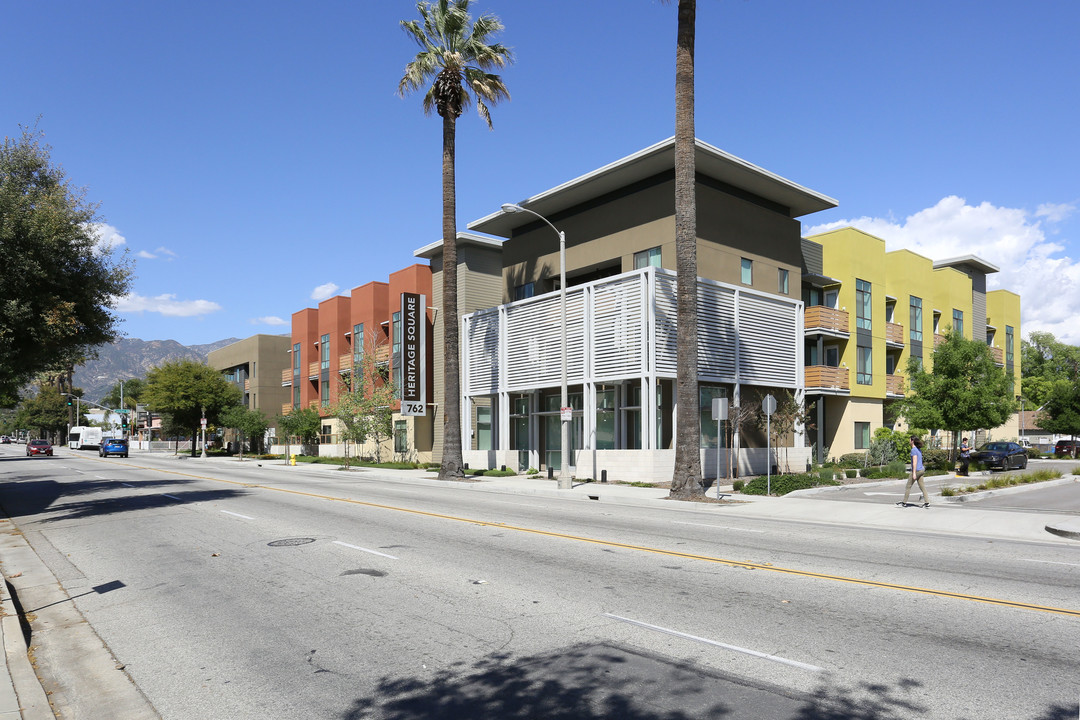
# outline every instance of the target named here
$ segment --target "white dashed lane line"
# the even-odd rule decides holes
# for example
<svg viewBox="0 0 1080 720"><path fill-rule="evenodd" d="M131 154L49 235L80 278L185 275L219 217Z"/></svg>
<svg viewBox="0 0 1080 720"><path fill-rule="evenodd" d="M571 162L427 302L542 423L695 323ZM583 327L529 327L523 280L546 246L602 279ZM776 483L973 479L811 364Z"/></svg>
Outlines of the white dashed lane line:
<svg viewBox="0 0 1080 720"><path fill-rule="evenodd" d="M357 550L379 556L391 559L399 559L397 557L374 550L358 546L353 545L339 541L333 541L334 544L340 545L348 548Z"/></svg>
<svg viewBox="0 0 1080 720"><path fill-rule="evenodd" d="M815 672L822 672L823 668L789 659L708 639L695 636L608 613L604 613L603 616L640 627L686 639L707 644L802 669Z"/></svg>
<svg viewBox="0 0 1080 720"><path fill-rule="evenodd" d="M163 493L162 496L167 497L178 501L182 501L183 499L174 495L168 494Z"/></svg>
<svg viewBox="0 0 1080 720"><path fill-rule="evenodd" d="M221 510L220 512L233 516L244 519L253 520L253 517L225 510Z"/></svg>
<svg viewBox="0 0 1080 720"><path fill-rule="evenodd" d="M742 532L760 533L764 533L767 531L756 529L740 528L736 527L715 525L711 524L686 522L682 521L674 521L673 524L690 525L704 527L709 527L719 529L730 530Z"/></svg>
<svg viewBox="0 0 1080 720"><path fill-rule="evenodd" d="M1080 563L1069 563L1065 562L1053 561L1034 559L1023 559L1024 561L1051 564L1065 565L1069 566L1080 567Z"/></svg>

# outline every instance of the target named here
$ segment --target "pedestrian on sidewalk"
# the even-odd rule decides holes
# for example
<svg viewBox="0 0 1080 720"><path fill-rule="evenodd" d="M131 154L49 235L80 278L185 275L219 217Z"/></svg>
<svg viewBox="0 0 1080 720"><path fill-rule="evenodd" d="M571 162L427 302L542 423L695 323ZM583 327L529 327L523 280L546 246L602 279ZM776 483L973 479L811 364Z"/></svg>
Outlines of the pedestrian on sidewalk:
<svg viewBox="0 0 1080 720"><path fill-rule="evenodd" d="M959 452L960 464L960 470L959 474L965 477L969 475L970 453L970 447L966 437L962 439Z"/></svg>
<svg viewBox="0 0 1080 720"><path fill-rule="evenodd" d="M911 474L907 481L905 493L903 501L896 504L901 507L907 507L910 493L913 485L917 482L922 495L923 502L921 507L926 508L930 506L928 493L923 482L924 471L925 472L921 450L922 444L921 439L914 437L910 437L911 449Z"/></svg>

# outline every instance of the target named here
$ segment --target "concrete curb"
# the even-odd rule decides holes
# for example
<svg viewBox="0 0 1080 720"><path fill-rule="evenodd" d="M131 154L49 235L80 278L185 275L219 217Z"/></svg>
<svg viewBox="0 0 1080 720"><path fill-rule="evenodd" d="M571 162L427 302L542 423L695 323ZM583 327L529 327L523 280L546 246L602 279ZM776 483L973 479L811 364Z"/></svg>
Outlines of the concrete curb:
<svg viewBox="0 0 1080 720"><path fill-rule="evenodd" d="M0 720L55 720L48 697L30 662L28 649L13 599L9 591L5 575L0 586L0 605L2 612L0 619L0 640L2 640L8 677L0 679Z"/></svg>
<svg viewBox="0 0 1080 720"><path fill-rule="evenodd" d="M1045 528L1047 532L1064 538L1080 540L1080 519L1073 521L1069 521L1055 525L1046 525Z"/></svg>

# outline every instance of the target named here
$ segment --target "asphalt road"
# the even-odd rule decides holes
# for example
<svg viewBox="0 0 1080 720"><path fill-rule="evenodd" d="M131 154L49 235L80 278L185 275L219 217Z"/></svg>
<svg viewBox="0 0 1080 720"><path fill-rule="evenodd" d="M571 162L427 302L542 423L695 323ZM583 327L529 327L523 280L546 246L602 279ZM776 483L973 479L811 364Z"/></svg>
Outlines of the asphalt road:
<svg viewBox="0 0 1080 720"><path fill-rule="evenodd" d="M85 454L26 460L0 445L0 502L163 718L770 718L1077 718L1080 682L1075 669L1080 637L1080 559L1074 547L751 520L723 514L723 506L628 507L384 481L372 473L327 473L139 457L104 460Z"/></svg>

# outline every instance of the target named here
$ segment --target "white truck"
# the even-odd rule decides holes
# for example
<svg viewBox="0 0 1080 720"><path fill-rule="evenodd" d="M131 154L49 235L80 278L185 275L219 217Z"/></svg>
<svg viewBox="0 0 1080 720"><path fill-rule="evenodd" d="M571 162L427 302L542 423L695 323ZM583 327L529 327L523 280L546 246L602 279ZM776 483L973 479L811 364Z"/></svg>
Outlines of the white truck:
<svg viewBox="0 0 1080 720"><path fill-rule="evenodd" d="M102 440L102 429L98 427L76 426L71 429L68 438L68 445L69 449L77 450L82 449L98 449Z"/></svg>

